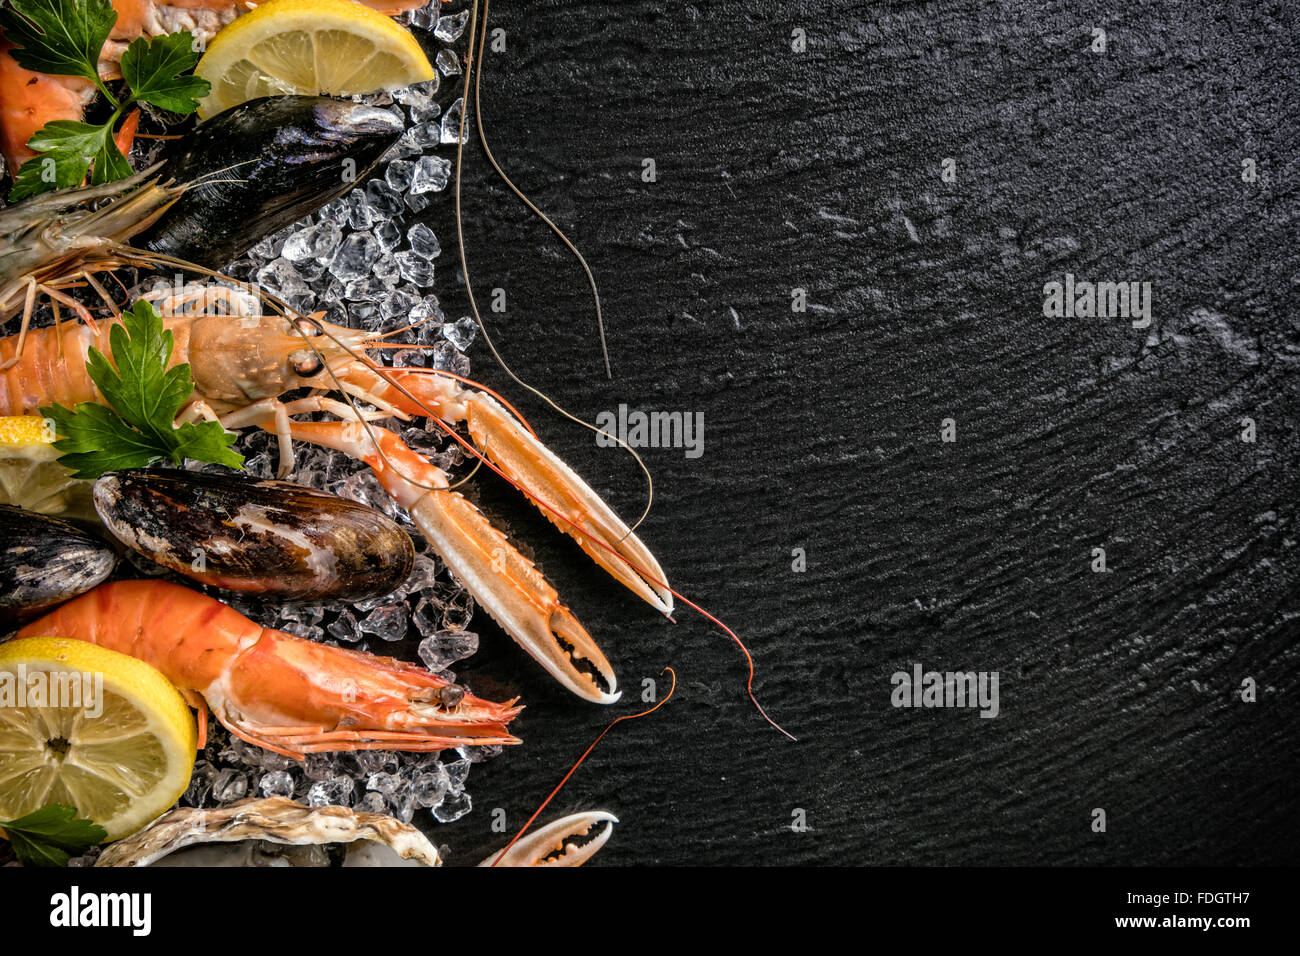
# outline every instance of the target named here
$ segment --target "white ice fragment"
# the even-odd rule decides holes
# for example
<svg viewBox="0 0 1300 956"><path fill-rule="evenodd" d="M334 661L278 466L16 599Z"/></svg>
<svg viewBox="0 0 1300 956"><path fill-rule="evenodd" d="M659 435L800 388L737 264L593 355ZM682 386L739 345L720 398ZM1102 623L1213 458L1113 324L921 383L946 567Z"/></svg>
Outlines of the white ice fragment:
<svg viewBox="0 0 1300 956"><path fill-rule="evenodd" d="M465 28L469 14L469 9L458 13L439 17L435 29L435 36L440 40L449 43L459 39Z"/></svg>
<svg viewBox="0 0 1300 956"><path fill-rule="evenodd" d="M270 797L274 796L291 797L294 790L294 782L292 776L284 770L279 770L264 775L260 782L260 789L264 797Z"/></svg>
<svg viewBox="0 0 1300 956"><path fill-rule="evenodd" d="M432 814L439 823L450 823L469 813L472 807L472 802L469 794L465 792L456 793L448 792L434 809L433 807Z"/></svg>
<svg viewBox="0 0 1300 956"><path fill-rule="evenodd" d="M411 174L414 164L406 160L398 159L389 163L384 174L384 181L394 190L398 192L404 192L411 186Z"/></svg>
<svg viewBox="0 0 1300 956"><path fill-rule="evenodd" d="M443 115L441 122L441 140L442 144L456 143L460 137L463 99L458 99L451 104ZM461 138L461 142L466 141Z"/></svg>
<svg viewBox="0 0 1300 956"><path fill-rule="evenodd" d="M307 804L314 807L329 806L350 806L355 788L354 780L346 777L331 777L315 782L307 791Z"/></svg>
<svg viewBox="0 0 1300 956"><path fill-rule="evenodd" d="M421 659L430 670L436 673L444 670L453 663L473 655L478 650L478 635L473 632L441 629L419 642L418 653Z"/></svg>
<svg viewBox="0 0 1300 956"><path fill-rule="evenodd" d="M477 325L471 317L463 317L454 322L443 323L443 336L458 349L463 351L468 348L474 339L477 331Z"/></svg>
<svg viewBox="0 0 1300 956"><path fill-rule="evenodd" d="M408 612L405 602L378 606L358 623L362 631L386 641L398 641L406 636L408 621Z"/></svg>
<svg viewBox="0 0 1300 956"><path fill-rule="evenodd" d="M381 220L390 218L400 213L402 208L400 196L383 179L373 178L367 181L365 188L366 201L375 218Z"/></svg>
<svg viewBox="0 0 1300 956"><path fill-rule="evenodd" d="M461 67L459 58L454 52L449 49L444 48L438 52L435 58L435 64L439 72L443 75L450 76L461 74Z"/></svg>
<svg viewBox="0 0 1300 956"><path fill-rule="evenodd" d="M394 257L403 278L419 286L426 286L432 283L434 273L434 266L428 259L420 256L411 251L398 252Z"/></svg>
<svg viewBox="0 0 1300 956"><path fill-rule="evenodd" d="M297 263L312 259L327 260L332 256L342 238L342 232L339 224L329 217L294 233L287 239L282 250L282 257Z"/></svg>
<svg viewBox="0 0 1300 956"><path fill-rule="evenodd" d="M326 630L329 636L341 642L354 643L360 640L361 636L354 616L350 610L344 609L336 620L329 625Z"/></svg>
<svg viewBox="0 0 1300 956"><path fill-rule="evenodd" d="M432 259L437 257L441 251L440 243L432 229L426 224L422 222L416 222L408 231L408 237L412 252L424 259Z"/></svg>
<svg viewBox="0 0 1300 956"><path fill-rule="evenodd" d="M386 219L375 226L373 232L383 249L387 251L393 251L401 242L401 232L396 223L389 219Z"/></svg>
<svg viewBox="0 0 1300 956"><path fill-rule="evenodd" d="M416 195L443 190L447 186L452 170L452 163L443 157L435 156L423 156L416 163L412 173L410 191ZM442 142L448 142L444 134Z"/></svg>
<svg viewBox="0 0 1300 956"><path fill-rule="evenodd" d="M293 263L283 257L275 259L259 270L257 274L258 284L293 305L302 304L311 294L311 290L298 273Z"/></svg>
<svg viewBox="0 0 1300 956"><path fill-rule="evenodd" d="M344 281L360 278L367 275L380 253L379 244L370 232L357 232L349 236L341 244L331 260L331 271L335 276Z"/></svg>

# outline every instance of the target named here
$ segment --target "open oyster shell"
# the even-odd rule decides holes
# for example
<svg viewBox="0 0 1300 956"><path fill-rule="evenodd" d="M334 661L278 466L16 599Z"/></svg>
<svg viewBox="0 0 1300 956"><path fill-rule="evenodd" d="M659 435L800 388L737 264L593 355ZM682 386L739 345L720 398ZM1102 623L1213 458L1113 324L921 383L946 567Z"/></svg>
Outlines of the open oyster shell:
<svg viewBox="0 0 1300 956"><path fill-rule="evenodd" d="M339 806L309 807L283 797L249 799L217 809L179 808L168 812L142 830L105 848L95 866L141 866L162 865L225 866L258 865L316 866L329 865L323 849L328 844L349 844L343 866L439 866L441 861L433 844L418 830L387 815L353 810ZM260 848L266 843L302 848L300 852L269 855Z"/></svg>

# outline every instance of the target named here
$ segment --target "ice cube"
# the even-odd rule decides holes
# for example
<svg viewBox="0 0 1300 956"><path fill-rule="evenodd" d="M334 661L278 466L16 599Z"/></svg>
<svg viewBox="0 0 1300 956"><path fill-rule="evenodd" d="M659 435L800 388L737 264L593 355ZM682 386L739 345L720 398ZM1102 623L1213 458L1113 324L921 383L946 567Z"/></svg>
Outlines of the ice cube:
<svg viewBox="0 0 1300 956"><path fill-rule="evenodd" d="M433 635L423 638L418 647L419 657L432 672L440 672L458 661L473 655L478 650L478 635L473 632L454 630L438 630Z"/></svg>
<svg viewBox="0 0 1300 956"><path fill-rule="evenodd" d="M375 226L373 232L382 247L386 251L393 251L401 242L402 236L398 225L390 219L386 219Z"/></svg>
<svg viewBox="0 0 1300 956"><path fill-rule="evenodd" d="M449 371L458 375L467 376L469 372L469 361L451 342L445 340L434 345L434 367L445 371Z"/></svg>
<svg viewBox="0 0 1300 956"><path fill-rule="evenodd" d="M406 635L408 624L408 611L404 602L378 606L358 623L362 631L386 641L401 641Z"/></svg>
<svg viewBox="0 0 1300 956"><path fill-rule="evenodd" d="M467 141L461 135L463 99L457 99L448 107L441 120L441 142L444 144L462 142ZM464 137L468 137L468 129L466 129Z"/></svg>
<svg viewBox="0 0 1300 956"><path fill-rule="evenodd" d="M458 349L464 351L474 340L477 330L477 325L471 317L462 317L454 323L444 323L442 331L444 337Z"/></svg>
<svg viewBox="0 0 1300 956"><path fill-rule="evenodd" d="M348 301L355 302L376 302L388 293L388 286L381 280L368 274L361 278L350 280L345 287L343 294ZM353 317L357 318L361 316L361 311L354 309L352 313Z"/></svg>
<svg viewBox="0 0 1300 956"><path fill-rule="evenodd" d="M410 191L417 194L440 191L446 187L452 171L452 165L449 160L438 156L422 156L416 163L412 171ZM444 134L441 141L448 142L446 134L448 118L444 117L443 126ZM450 141L455 142L454 133Z"/></svg>
<svg viewBox="0 0 1300 956"><path fill-rule="evenodd" d="M367 181L365 188L366 200L374 216L378 219L390 218L401 212L402 207L399 194L394 192L383 179L373 178Z"/></svg>
<svg viewBox="0 0 1300 956"><path fill-rule="evenodd" d="M371 233L362 231L348 236L340 245L331 260L331 273L343 281L359 279L369 274L370 270L380 253L379 245Z"/></svg>
<svg viewBox="0 0 1300 956"><path fill-rule="evenodd" d="M467 591L458 591L455 595L444 602L444 610L442 623L444 629L453 630L463 630L467 628L473 616L474 604L472 597Z"/></svg>
<svg viewBox="0 0 1300 956"><path fill-rule="evenodd" d="M291 304L295 304L295 300L303 300L311 296L311 291L296 269L294 263L280 256L257 271L257 280L258 284Z"/></svg>
<svg viewBox="0 0 1300 956"><path fill-rule="evenodd" d="M435 58L435 65L440 73L447 76L458 75L461 73L460 59L454 52L449 49L445 48L439 51Z"/></svg>
<svg viewBox="0 0 1300 956"><path fill-rule="evenodd" d="M435 0L431 4L411 10L407 15L410 25L417 28L426 30L433 29L436 25L441 0Z"/></svg>
<svg viewBox="0 0 1300 956"><path fill-rule="evenodd" d="M448 792L432 811L432 815L439 823L449 823L459 819L471 811L472 807L472 802L469 794L464 792L456 793Z"/></svg>
<svg viewBox="0 0 1300 956"><path fill-rule="evenodd" d="M418 806L424 808L433 807L441 802L449 789L449 783L446 774L440 765L434 770L421 773L414 778L411 785L411 792Z"/></svg>
<svg viewBox="0 0 1300 956"><path fill-rule="evenodd" d="M419 297L406 289L402 288L396 288L387 295L380 303L380 314L386 320L397 318L402 320L401 324L405 324L412 310L420 301Z"/></svg>
<svg viewBox="0 0 1300 956"><path fill-rule="evenodd" d="M218 774L212 786L212 797L219 804L231 803L243 798L247 791L247 779L244 773L232 768L224 768Z"/></svg>
<svg viewBox="0 0 1300 956"><path fill-rule="evenodd" d="M355 230L369 230L377 217L374 210L368 200L365 192L355 190L348 194L349 212L348 224Z"/></svg>
<svg viewBox="0 0 1300 956"><path fill-rule="evenodd" d="M409 251L404 251L396 254L394 258L403 277L418 286L427 286L432 282L434 274L434 266L429 260Z"/></svg>
<svg viewBox="0 0 1300 956"><path fill-rule="evenodd" d="M412 170L415 164L409 161L400 159L390 162L384 173L384 180L390 188L400 193L406 191L411 185Z"/></svg>
<svg viewBox="0 0 1300 956"><path fill-rule="evenodd" d="M316 782L308 789L306 802L309 806L318 807L334 805L348 807L352 801L355 788L354 780L344 777L331 777Z"/></svg>
<svg viewBox="0 0 1300 956"><path fill-rule="evenodd" d="M395 286L400 277L400 269L394 255L386 252L376 262L372 270L373 277L387 287Z"/></svg>
<svg viewBox="0 0 1300 956"><path fill-rule="evenodd" d="M440 109L435 102L427 111L422 114L422 120L409 128L404 135L411 143L421 151L440 144L441 140L441 124L435 121L439 117Z"/></svg>
<svg viewBox="0 0 1300 956"><path fill-rule="evenodd" d="M260 789L264 797L270 797L274 796L291 797L294 790L294 782L292 776L287 771L279 770L264 775L260 782Z"/></svg>
<svg viewBox="0 0 1300 956"><path fill-rule="evenodd" d="M326 628L327 634L336 640L347 643L354 643L360 641L362 636L353 613L349 609L345 609L339 613L339 617Z"/></svg>
<svg viewBox="0 0 1300 956"><path fill-rule="evenodd" d="M408 237L412 252L424 259L432 259L437 257L441 251L440 244L433 230L423 222L416 222L408 231Z"/></svg>
<svg viewBox="0 0 1300 956"><path fill-rule="evenodd" d="M480 763L500 755L503 750L502 745L487 745L485 746L469 746L457 748L457 753L472 764Z"/></svg>
<svg viewBox="0 0 1300 956"><path fill-rule="evenodd" d="M471 762L466 758L443 764L448 777L450 789L457 792L463 790L471 767Z"/></svg>
<svg viewBox="0 0 1300 956"><path fill-rule="evenodd" d="M389 798L395 793L402 782L401 778L396 774L384 772L370 774L367 781L367 789L381 794Z"/></svg>
<svg viewBox="0 0 1300 956"><path fill-rule="evenodd" d="M465 28L469 14L469 9L458 13L439 17L434 31L436 37L444 42L450 43L460 38Z"/></svg>
<svg viewBox="0 0 1300 956"><path fill-rule="evenodd" d="M293 233L285 243L281 253L284 258L297 262L312 259L327 261L332 256L342 237L342 231L339 224L329 217L319 222Z"/></svg>
<svg viewBox="0 0 1300 956"><path fill-rule="evenodd" d="M196 807L202 806L212 788L219 771L206 760L198 760L193 769L189 786L180 801L186 805Z"/></svg>
<svg viewBox="0 0 1300 956"><path fill-rule="evenodd" d="M372 774L388 770L394 770L398 767L399 756L393 752L385 751L358 751L356 755L357 760L363 772L367 774Z"/></svg>
<svg viewBox="0 0 1300 956"><path fill-rule="evenodd" d="M410 791L406 790L394 795L392 799L393 809L393 816L405 823L410 823L417 807L415 797Z"/></svg>

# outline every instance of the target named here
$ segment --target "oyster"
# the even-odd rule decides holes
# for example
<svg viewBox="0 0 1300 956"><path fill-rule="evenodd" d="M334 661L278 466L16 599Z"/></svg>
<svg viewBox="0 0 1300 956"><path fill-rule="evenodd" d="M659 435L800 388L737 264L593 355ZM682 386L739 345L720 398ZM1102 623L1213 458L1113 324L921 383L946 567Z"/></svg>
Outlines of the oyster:
<svg viewBox="0 0 1300 956"><path fill-rule="evenodd" d="M417 829L390 816L348 809L340 806L309 807L284 797L249 799L217 809L177 808L163 815L146 828L105 848L95 866L326 866L334 863L325 848L332 845L346 845L342 866L439 866L441 861L433 844ZM291 848L280 853L276 847Z"/></svg>
<svg viewBox="0 0 1300 956"><path fill-rule="evenodd" d="M289 482L181 470L159 469L109 472L97 479L93 491L94 506L106 527L125 545L166 567L203 584L234 591L261 593L292 600L358 600L392 593L409 577L414 564L414 544L403 529L382 513L348 499Z"/></svg>

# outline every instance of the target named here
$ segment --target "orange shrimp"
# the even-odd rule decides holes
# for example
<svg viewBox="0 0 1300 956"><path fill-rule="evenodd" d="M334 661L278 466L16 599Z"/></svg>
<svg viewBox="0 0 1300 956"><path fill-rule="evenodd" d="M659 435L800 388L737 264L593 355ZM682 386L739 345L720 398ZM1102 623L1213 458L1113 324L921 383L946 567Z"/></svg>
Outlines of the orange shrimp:
<svg viewBox="0 0 1300 956"><path fill-rule="evenodd" d="M44 124L58 120L79 121L97 91L94 84L84 78L41 74L25 70L14 61L0 33L0 125L0 148L12 174L24 163L36 155L26 143ZM131 40L188 30L204 45L227 23L258 6L259 0L174 0L164 3L147 0L111 0L118 17L102 53L98 72L103 80L120 78L119 59ZM390 16L423 6L427 0L361 0L369 6ZM131 146L130 134L119 138L117 145L125 155Z"/></svg>
<svg viewBox="0 0 1300 956"><path fill-rule="evenodd" d="M318 643L260 626L219 601L182 586L158 580L116 582L102 585L20 630L16 636L51 636L85 641L135 657L155 667L181 690L206 724L207 707L232 734L256 746L299 759L313 752L369 749L427 751L463 746L520 743L505 727L523 709L512 700L503 704L483 700L418 665Z"/></svg>

